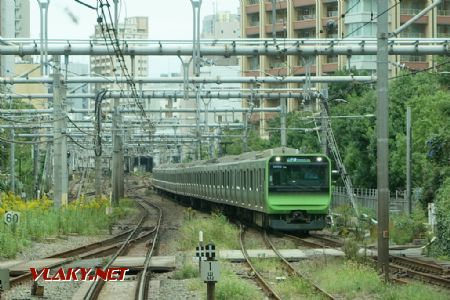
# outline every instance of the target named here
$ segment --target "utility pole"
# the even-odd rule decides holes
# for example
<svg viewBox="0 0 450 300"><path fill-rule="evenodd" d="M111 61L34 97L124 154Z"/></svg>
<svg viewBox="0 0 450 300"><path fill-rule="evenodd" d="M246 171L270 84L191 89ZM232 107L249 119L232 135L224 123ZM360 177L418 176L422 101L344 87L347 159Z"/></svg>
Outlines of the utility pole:
<svg viewBox="0 0 450 300"><path fill-rule="evenodd" d="M101 133L101 117L102 119L101 110L101 105L105 91L101 91L97 93L95 100L95 138L94 142L95 146L94 150L95 158L94 164L95 172L95 195L96 199L100 199L102 195L102 156Z"/></svg>
<svg viewBox="0 0 450 300"><path fill-rule="evenodd" d="M65 104L66 88L62 81L62 76L60 72L60 56L56 55L53 59L55 65L53 69L53 87L54 91L53 104L54 130L53 180L54 201L55 207L58 208L68 203L68 181L67 158L66 126L66 117L67 117Z"/></svg>
<svg viewBox="0 0 450 300"><path fill-rule="evenodd" d="M190 0L193 8L193 53L192 57L194 76L199 78L200 74L200 11L202 0ZM198 82L195 86L196 100L196 124L197 126L196 131L197 139L197 143L196 159L199 160L201 159L201 151L200 116L200 97L201 87Z"/></svg>
<svg viewBox="0 0 450 300"><path fill-rule="evenodd" d="M243 152L248 152L248 126L249 112L245 112L244 115L243 122L244 120L244 128L243 145Z"/></svg>
<svg viewBox="0 0 450 300"><path fill-rule="evenodd" d="M412 204L411 193L412 185L411 174L412 152L412 143L411 120L411 107L409 106L407 107L406 124L406 195L408 206L408 212L410 216L412 215L412 211L413 209Z"/></svg>
<svg viewBox="0 0 450 300"><path fill-rule="evenodd" d="M33 145L33 167L34 185L33 189L34 195L38 200L39 181L40 163L39 144L37 143ZM39 142L39 138L36 138L36 142ZM38 134L38 130L36 130L36 134Z"/></svg>
<svg viewBox="0 0 450 300"><path fill-rule="evenodd" d="M118 133L119 129L118 124L118 108L119 104L117 103L120 99L114 99L114 111L112 121L112 141L113 145L112 162L112 205L115 206L119 205L120 191L119 185L120 177L119 175L120 161L119 157L120 153L120 145L118 139Z"/></svg>
<svg viewBox="0 0 450 300"><path fill-rule="evenodd" d="M10 189L14 194L15 192L15 140L14 142L15 136L15 131L13 127L10 132L10 138L11 142L10 147Z"/></svg>
<svg viewBox="0 0 450 300"><path fill-rule="evenodd" d="M123 168L123 163L121 167L122 160L119 155L123 154L121 151L121 146L119 132L119 112L120 98L114 98L113 102L113 106L112 131L112 141L113 145L112 162L112 197L111 201L113 206L118 206L121 193L121 185L123 186L123 182L121 183L121 179L122 178L120 169ZM114 0L115 14L114 25L114 29L116 32L116 36L118 33L118 0Z"/></svg>
<svg viewBox="0 0 450 300"><path fill-rule="evenodd" d="M286 121L287 113L286 104L287 98L280 98L281 105L280 122L281 127L280 131L281 137L281 147L286 147L287 145L287 138Z"/></svg>
<svg viewBox="0 0 450 300"><path fill-rule="evenodd" d="M377 24L377 120L376 124L377 130L377 174L378 206L378 268L384 275L385 281L389 282L389 186L389 148L388 141L389 137L388 133L389 111L388 84L388 15L388 0L382 0L378 2L378 12L384 12L378 15Z"/></svg>

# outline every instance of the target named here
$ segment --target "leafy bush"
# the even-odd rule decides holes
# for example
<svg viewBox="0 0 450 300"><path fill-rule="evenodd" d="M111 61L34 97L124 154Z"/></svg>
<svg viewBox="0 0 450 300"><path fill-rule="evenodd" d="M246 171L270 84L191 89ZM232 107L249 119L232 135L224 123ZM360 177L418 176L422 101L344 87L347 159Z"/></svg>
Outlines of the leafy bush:
<svg viewBox="0 0 450 300"><path fill-rule="evenodd" d="M359 258L359 245L352 235L350 235L348 239L347 237L344 241L343 249L345 256L347 259L356 260Z"/></svg>
<svg viewBox="0 0 450 300"><path fill-rule="evenodd" d="M416 209L411 217L405 214L394 214L391 216L390 229L390 240L397 244L405 244L411 242L415 239L424 238L426 235L427 229L425 225L426 219L424 213L421 209Z"/></svg>
<svg viewBox="0 0 450 300"><path fill-rule="evenodd" d="M447 178L443 184L441 190L440 188L437 194L436 205L436 234L437 240L433 246L432 253L436 256L441 256L450 257L450 196L450 178Z"/></svg>

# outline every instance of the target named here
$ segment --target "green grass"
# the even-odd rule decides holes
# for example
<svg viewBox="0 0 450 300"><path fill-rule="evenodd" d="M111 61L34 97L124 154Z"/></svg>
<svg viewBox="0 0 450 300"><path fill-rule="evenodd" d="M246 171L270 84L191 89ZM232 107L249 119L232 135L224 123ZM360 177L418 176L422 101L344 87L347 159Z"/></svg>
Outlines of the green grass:
<svg viewBox="0 0 450 300"><path fill-rule="evenodd" d="M403 300L415 299L420 300L425 299L448 299L449 295L432 287L418 283L403 285L385 285L374 269L368 266L347 260L337 259L328 259L326 264L321 258L316 260L309 260L302 263L302 268L314 281L319 283L320 287L333 295L343 297L343 299L405 299Z"/></svg>
<svg viewBox="0 0 450 300"><path fill-rule="evenodd" d="M193 278L199 277L199 271L198 266L195 266L191 263L189 263L185 262L181 268L175 272L172 278L177 280Z"/></svg>
<svg viewBox="0 0 450 300"><path fill-rule="evenodd" d="M323 299L315 293L310 285L301 278L297 276L288 276L281 280L277 280L277 277L286 276L286 272L282 264L279 259L274 258L272 259L252 259L252 263L258 272L260 272L263 276L275 290L282 299L302 299Z"/></svg>
<svg viewBox="0 0 450 300"><path fill-rule="evenodd" d="M238 241L238 231L237 227L229 223L225 216L218 214L213 214L206 217L196 216L188 220L186 220L183 226L180 230L181 238L179 245L179 250L194 250L197 245L198 247L198 241L199 231L203 231L204 242L205 244L212 242L216 245L216 249L239 249L240 247Z"/></svg>
<svg viewBox="0 0 450 300"><path fill-rule="evenodd" d="M22 211L20 223L14 228L1 222L0 227L0 257L10 258L14 257L17 253L30 244L33 240L38 241L48 237L53 237L61 234L76 233L84 235L89 235L104 234L108 233L110 225L126 215L135 212L134 204L129 201L121 201L120 207L114 208L113 215L106 215L106 207L102 206L97 208L73 208L41 210L41 209Z"/></svg>
<svg viewBox="0 0 450 300"><path fill-rule="evenodd" d="M215 290L217 300L243 300L264 299L263 293L259 290L257 286L253 285L247 280L243 279L234 273L231 264L225 261L220 261L220 268L221 276L219 281L216 285L216 292ZM189 282L189 288L192 290L201 291L202 295L202 299L206 299L206 284L199 279L196 279Z"/></svg>

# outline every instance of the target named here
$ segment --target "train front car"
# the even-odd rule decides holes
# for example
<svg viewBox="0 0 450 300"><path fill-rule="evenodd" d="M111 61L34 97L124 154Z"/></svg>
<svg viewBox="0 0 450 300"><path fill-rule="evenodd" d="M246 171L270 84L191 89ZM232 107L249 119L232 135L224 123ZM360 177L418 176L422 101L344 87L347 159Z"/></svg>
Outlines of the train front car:
<svg viewBox="0 0 450 300"><path fill-rule="evenodd" d="M325 218L327 214L331 199L331 167L329 157L321 155L279 155L281 156L271 156L267 162L267 207L269 215L269 226L274 229L288 231L300 231L319 230L324 228L326 224Z"/></svg>

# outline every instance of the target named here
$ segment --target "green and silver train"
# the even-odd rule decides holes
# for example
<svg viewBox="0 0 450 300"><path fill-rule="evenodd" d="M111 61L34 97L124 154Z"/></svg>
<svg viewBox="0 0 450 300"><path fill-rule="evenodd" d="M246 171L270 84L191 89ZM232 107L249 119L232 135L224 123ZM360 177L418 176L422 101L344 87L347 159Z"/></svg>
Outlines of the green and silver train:
<svg viewBox="0 0 450 300"><path fill-rule="evenodd" d="M199 161L191 163L162 165L153 169L153 185L155 189L174 195L194 207L206 206L211 207L219 207L227 212L247 219L263 227L268 227L279 230L294 231L300 231L319 230L325 227L329 207L331 199L331 165L330 160L327 156L320 154L300 154L297 150L288 148L279 148L258 152L245 153L239 156L228 156L209 161Z"/></svg>

